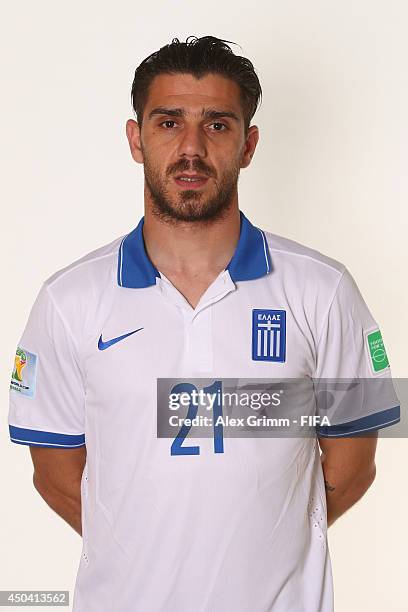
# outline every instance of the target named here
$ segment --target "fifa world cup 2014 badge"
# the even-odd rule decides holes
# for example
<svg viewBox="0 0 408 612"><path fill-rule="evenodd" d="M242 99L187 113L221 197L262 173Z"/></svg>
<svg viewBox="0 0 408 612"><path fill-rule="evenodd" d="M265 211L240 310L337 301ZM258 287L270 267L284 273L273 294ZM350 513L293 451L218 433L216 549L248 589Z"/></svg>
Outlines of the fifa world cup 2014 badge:
<svg viewBox="0 0 408 612"><path fill-rule="evenodd" d="M253 309L252 314L252 359L259 361L286 362L286 310Z"/></svg>
<svg viewBox="0 0 408 612"><path fill-rule="evenodd" d="M34 397L36 382L36 377L37 355L26 350L21 347L17 347L16 353L14 361L14 365L11 378L10 389L28 397Z"/></svg>

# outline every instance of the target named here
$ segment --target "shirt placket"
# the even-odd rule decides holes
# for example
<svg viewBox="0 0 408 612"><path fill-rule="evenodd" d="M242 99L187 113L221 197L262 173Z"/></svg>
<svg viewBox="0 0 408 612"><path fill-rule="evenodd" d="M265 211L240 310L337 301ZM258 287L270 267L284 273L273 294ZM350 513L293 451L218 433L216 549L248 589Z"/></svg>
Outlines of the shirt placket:
<svg viewBox="0 0 408 612"><path fill-rule="evenodd" d="M190 377L211 375L213 369L214 341L212 323L214 304L230 292L236 289L236 285L232 280L228 271L224 270L207 289L194 310L183 295L164 276L160 281L163 294L176 305L183 319L184 329L184 340L183 361L180 365L181 375Z"/></svg>

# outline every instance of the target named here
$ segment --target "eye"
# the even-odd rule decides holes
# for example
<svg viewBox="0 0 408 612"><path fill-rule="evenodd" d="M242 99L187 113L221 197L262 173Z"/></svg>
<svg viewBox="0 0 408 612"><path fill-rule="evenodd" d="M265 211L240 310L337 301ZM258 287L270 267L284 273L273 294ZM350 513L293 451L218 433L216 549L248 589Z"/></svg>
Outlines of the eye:
<svg viewBox="0 0 408 612"><path fill-rule="evenodd" d="M211 131L224 131L228 128L227 127L224 123L219 122L215 122L211 124L215 128ZM218 127L215 127L216 126ZM219 129L220 128L222 129Z"/></svg>
<svg viewBox="0 0 408 612"><path fill-rule="evenodd" d="M175 122L174 120L166 120L161 123L158 125L166 127L165 128L165 129L172 128L174 126ZM174 124L169 126L168 124ZM168 125L165 125L166 124Z"/></svg>

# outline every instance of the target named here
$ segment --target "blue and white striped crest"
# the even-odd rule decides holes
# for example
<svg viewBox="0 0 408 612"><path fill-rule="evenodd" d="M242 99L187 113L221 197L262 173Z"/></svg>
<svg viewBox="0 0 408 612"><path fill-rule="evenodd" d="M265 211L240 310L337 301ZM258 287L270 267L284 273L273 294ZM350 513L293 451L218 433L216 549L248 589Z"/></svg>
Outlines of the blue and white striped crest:
<svg viewBox="0 0 408 612"><path fill-rule="evenodd" d="M252 326L252 359L256 360L280 362L284 362L286 357L286 310L253 309Z"/></svg>

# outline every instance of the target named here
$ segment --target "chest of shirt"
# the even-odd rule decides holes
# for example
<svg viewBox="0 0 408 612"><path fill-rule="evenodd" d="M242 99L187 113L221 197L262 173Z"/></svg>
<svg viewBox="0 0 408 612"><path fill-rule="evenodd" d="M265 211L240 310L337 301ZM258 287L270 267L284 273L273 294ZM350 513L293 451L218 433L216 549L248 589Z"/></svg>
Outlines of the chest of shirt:
<svg viewBox="0 0 408 612"><path fill-rule="evenodd" d="M284 474L288 465L307 441L259 439L224 439L222 453L216 446L216 435L197 440L189 429L177 445L175 438L180 432L166 438L157 438L157 378L183 379L205 378L208 384L221 378L304 378L312 376L315 360L312 324L308 314L314 316L313 304L307 305L298 291L292 302L288 297L283 285L249 281L224 289L215 286L194 310L171 286L164 294L156 285L142 291L122 289L117 291L106 310L94 319L92 332L87 339L82 360L86 393L87 447L91 457L95 457L96 487L96 496L105 507L113 523L121 505L123 490L140 490L129 483L130 474L145 481L147 472L157 488L169 482L182 488L198 479L205 484L204 491L214 487L213 472L219 473L220 482L233 479L238 490L255 478L263 479L274 465L274 475ZM187 454L192 448L197 447L197 454Z"/></svg>
<svg viewBox="0 0 408 612"><path fill-rule="evenodd" d="M211 293L194 310L175 289L171 294L163 294L156 286L142 292L125 290L119 291L105 316L96 318L94 327L88 336L82 361L88 401L108 406L120 400L150 398L155 391L157 378L196 377L300 378L313 376L315 361L314 304L307 304L298 293L292 301L285 293L284 287L276 283L275 287L263 283L243 282L234 290Z"/></svg>

